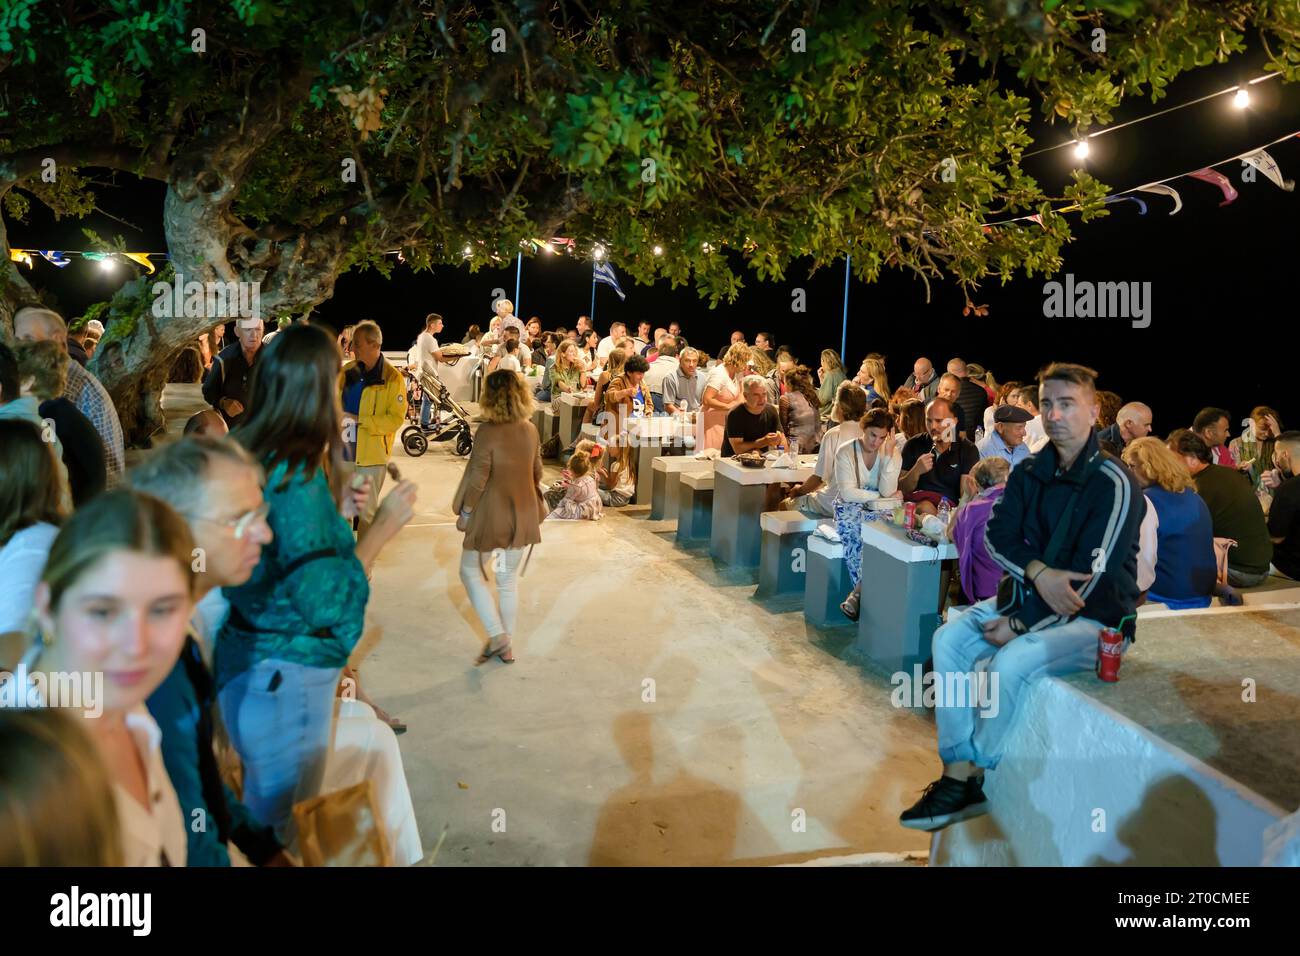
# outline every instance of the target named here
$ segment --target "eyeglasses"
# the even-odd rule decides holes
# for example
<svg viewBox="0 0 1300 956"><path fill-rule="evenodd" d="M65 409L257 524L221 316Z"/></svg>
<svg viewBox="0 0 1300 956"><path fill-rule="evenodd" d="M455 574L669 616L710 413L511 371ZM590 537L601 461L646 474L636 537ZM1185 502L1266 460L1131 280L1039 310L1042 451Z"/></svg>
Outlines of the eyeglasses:
<svg viewBox="0 0 1300 956"><path fill-rule="evenodd" d="M242 540L254 524L264 520L269 516L270 504L264 501L259 507L232 519L216 519L188 513L184 515L193 520L206 522L232 529L235 540Z"/></svg>

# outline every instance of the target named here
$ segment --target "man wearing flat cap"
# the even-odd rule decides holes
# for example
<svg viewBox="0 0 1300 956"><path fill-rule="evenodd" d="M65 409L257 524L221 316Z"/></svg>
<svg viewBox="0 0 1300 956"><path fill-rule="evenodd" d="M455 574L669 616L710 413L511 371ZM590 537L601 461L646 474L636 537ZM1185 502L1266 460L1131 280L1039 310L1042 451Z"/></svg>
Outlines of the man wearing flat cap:
<svg viewBox="0 0 1300 956"><path fill-rule="evenodd" d="M1025 441L1027 423L1034 417L1024 409L1009 404L1000 406L994 412L994 428L977 446L981 458L1001 457L1014 467L1020 462L1030 457L1031 453Z"/></svg>

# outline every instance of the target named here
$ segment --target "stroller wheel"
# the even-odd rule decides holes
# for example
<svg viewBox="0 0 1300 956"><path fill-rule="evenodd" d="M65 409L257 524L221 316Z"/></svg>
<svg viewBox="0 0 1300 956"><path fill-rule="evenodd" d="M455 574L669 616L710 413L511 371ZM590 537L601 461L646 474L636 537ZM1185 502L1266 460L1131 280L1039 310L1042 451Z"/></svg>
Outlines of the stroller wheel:
<svg viewBox="0 0 1300 956"><path fill-rule="evenodd" d="M461 433L458 437L456 443L456 453L461 456L465 456L471 453L473 444L471 435L467 431Z"/></svg>
<svg viewBox="0 0 1300 956"><path fill-rule="evenodd" d="M428 440L419 427L415 426L406 429L403 433L401 438L403 447L407 454L412 457L421 457L428 449Z"/></svg>

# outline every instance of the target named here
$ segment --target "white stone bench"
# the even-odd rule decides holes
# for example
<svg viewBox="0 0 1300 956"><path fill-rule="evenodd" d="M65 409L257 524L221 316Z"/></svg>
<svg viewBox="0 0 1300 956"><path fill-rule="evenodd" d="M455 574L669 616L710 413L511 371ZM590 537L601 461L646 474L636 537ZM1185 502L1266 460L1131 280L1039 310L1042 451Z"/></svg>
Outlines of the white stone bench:
<svg viewBox="0 0 1300 956"><path fill-rule="evenodd" d="M541 423L539 427L539 433L543 443L558 432L558 415L548 407L542 406L541 408L542 412Z"/></svg>
<svg viewBox="0 0 1300 956"><path fill-rule="evenodd" d="M676 520L678 516L680 478L685 474L698 473L713 473L713 461L708 459L701 460L688 456L661 456L653 458L650 520Z"/></svg>
<svg viewBox="0 0 1300 956"><path fill-rule="evenodd" d="M1103 684L1090 673L1038 680L1023 696L999 766L985 775L991 813L946 828L934 835L930 857L931 865L1078 866L1082 865L1251 866L1300 857L1300 820L1288 819L1300 796L1295 773L1294 689L1300 676L1300 615L1292 604L1272 608L1246 607L1154 612L1139 617L1138 640L1126 654L1118 684Z"/></svg>
<svg viewBox="0 0 1300 956"><path fill-rule="evenodd" d="M679 483L678 521L676 539L679 543L696 543L709 540L712 524L714 474L710 471L706 473L688 473L681 476Z"/></svg>
<svg viewBox="0 0 1300 956"><path fill-rule="evenodd" d="M816 529L819 519L809 517L795 510L764 512L760 518L761 535L759 575L756 597L770 597L804 591L807 562L807 540L811 532Z"/></svg>
<svg viewBox="0 0 1300 956"><path fill-rule="evenodd" d="M807 562L805 576L804 614L807 621L815 627L822 628L853 625L839 607L852 590L852 583L844 556L843 543L833 542L811 533L807 539ZM833 527L833 521L827 519L826 523Z"/></svg>

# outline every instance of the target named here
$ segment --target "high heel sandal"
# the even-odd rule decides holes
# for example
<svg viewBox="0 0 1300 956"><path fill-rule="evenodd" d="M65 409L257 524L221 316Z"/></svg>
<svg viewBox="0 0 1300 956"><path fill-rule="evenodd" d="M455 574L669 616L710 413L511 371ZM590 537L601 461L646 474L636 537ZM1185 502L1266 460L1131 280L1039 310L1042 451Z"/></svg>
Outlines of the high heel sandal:
<svg viewBox="0 0 1300 956"><path fill-rule="evenodd" d="M502 663L511 664L515 663L515 659L512 652L511 643L508 638L504 643L493 649L490 641L488 646L479 656L474 662L474 666L480 666L495 657L499 658Z"/></svg>

